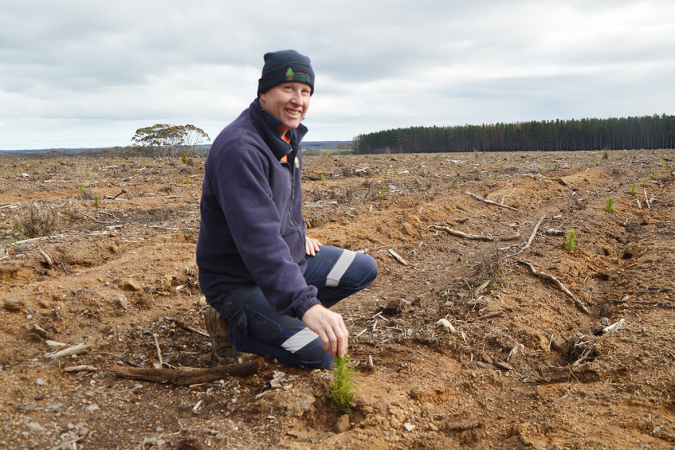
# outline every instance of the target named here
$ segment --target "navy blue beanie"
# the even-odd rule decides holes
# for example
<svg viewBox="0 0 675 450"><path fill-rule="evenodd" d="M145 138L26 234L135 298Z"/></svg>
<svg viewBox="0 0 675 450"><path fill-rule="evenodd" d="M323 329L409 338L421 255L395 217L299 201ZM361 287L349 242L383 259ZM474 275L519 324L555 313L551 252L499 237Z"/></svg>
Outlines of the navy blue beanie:
<svg viewBox="0 0 675 450"><path fill-rule="evenodd" d="M281 51L265 53L264 58L265 62L259 82L257 94L263 93L277 85L286 82L301 82L311 86L311 91L310 96L314 91L314 81L315 77L311 64L310 59L294 50L284 50Z"/></svg>

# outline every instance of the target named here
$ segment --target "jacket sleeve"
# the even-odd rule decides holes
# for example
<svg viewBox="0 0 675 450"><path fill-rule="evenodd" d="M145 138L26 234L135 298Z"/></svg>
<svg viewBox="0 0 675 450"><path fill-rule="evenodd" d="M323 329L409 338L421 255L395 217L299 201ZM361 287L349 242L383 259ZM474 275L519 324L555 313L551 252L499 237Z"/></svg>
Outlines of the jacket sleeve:
<svg viewBox="0 0 675 450"><path fill-rule="evenodd" d="M237 247L246 267L270 304L278 314L301 318L310 307L321 303L316 297L318 290L313 286L308 286L297 263L293 262L290 250L281 235L281 219L273 200L266 167L267 162L259 150L245 146L232 148L226 161L222 161L218 166L211 182Z"/></svg>

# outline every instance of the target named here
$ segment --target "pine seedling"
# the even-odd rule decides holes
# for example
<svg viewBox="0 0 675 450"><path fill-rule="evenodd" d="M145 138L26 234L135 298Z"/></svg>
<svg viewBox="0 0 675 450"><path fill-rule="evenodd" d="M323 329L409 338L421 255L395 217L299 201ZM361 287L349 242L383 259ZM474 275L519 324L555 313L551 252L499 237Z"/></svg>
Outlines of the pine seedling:
<svg viewBox="0 0 675 450"><path fill-rule="evenodd" d="M633 183L632 186L630 193L631 196L635 196L636 190L636 183Z"/></svg>
<svg viewBox="0 0 675 450"><path fill-rule="evenodd" d="M381 201L384 197L386 189L386 186L382 186L380 193L380 199Z"/></svg>
<svg viewBox="0 0 675 450"><path fill-rule="evenodd" d="M350 361L348 353L342 358L336 356L334 366L332 370L333 381L329 386L329 392L327 396L335 405L340 412L348 414L351 412L351 408L355 394L355 371L349 364Z"/></svg>
<svg viewBox="0 0 675 450"><path fill-rule="evenodd" d="M321 171L320 176L322 183L322 185L325 185L325 176L323 172L322 173Z"/></svg>
<svg viewBox="0 0 675 450"><path fill-rule="evenodd" d="M459 173L459 168L457 164L455 167L455 172L458 173Z"/></svg>
<svg viewBox="0 0 675 450"><path fill-rule="evenodd" d="M425 172L424 168L421 168L421 175L424 176L425 176Z"/></svg>
<svg viewBox="0 0 675 450"><path fill-rule="evenodd" d="M612 214L614 213L614 205L615 201L614 199L610 197L607 202L606 204L605 211Z"/></svg>
<svg viewBox="0 0 675 450"><path fill-rule="evenodd" d="M388 175L387 169L385 169L384 172L384 178L387 179Z"/></svg>
<svg viewBox="0 0 675 450"><path fill-rule="evenodd" d="M99 198L98 196L94 196L94 206L97 207L99 206Z"/></svg>
<svg viewBox="0 0 675 450"><path fill-rule="evenodd" d="M136 175L137 170L135 169L133 170L132 171L132 175Z"/></svg>
<svg viewBox="0 0 675 450"><path fill-rule="evenodd" d="M40 180L44 180L43 171L41 171L40 174Z"/></svg>
<svg viewBox="0 0 675 450"><path fill-rule="evenodd" d="M183 164L187 164L188 162L188 157L187 153L183 153L182 158L182 162Z"/></svg>
<svg viewBox="0 0 675 450"><path fill-rule="evenodd" d="M654 172L652 177L655 181L657 178L657 170L655 167Z"/></svg>
<svg viewBox="0 0 675 450"><path fill-rule="evenodd" d="M493 180L497 180L498 178L498 173L495 173L493 179Z"/></svg>
<svg viewBox="0 0 675 450"><path fill-rule="evenodd" d="M564 245L565 250L569 251L571 252L575 250L575 238L576 234L575 230L570 230L569 235L568 233L568 238Z"/></svg>
<svg viewBox="0 0 675 450"><path fill-rule="evenodd" d="M173 177L173 170L170 170L170 177Z"/></svg>
<svg viewBox="0 0 675 450"><path fill-rule="evenodd" d="M558 170L558 163L555 163L554 168L553 170L556 171Z"/></svg>
<svg viewBox="0 0 675 450"><path fill-rule="evenodd" d="M86 179L90 179L90 174L88 171L86 174Z"/></svg>
<svg viewBox="0 0 675 450"><path fill-rule="evenodd" d="M450 189L452 189L456 186L457 180L458 179L454 179L451 185L450 184Z"/></svg>
<svg viewBox="0 0 675 450"><path fill-rule="evenodd" d="M190 184L190 175L187 175L186 184Z"/></svg>
<svg viewBox="0 0 675 450"><path fill-rule="evenodd" d="M646 187L646 180L643 180L643 187Z"/></svg>
<svg viewBox="0 0 675 450"><path fill-rule="evenodd" d="M79 191L81 194L84 190L84 188L83 184L79 184L78 192Z"/></svg>

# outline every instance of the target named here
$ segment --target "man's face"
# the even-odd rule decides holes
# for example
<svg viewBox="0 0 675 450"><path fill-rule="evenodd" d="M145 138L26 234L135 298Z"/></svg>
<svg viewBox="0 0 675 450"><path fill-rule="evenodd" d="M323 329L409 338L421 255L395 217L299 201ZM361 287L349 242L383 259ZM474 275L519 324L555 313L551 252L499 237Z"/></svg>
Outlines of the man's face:
<svg viewBox="0 0 675 450"><path fill-rule="evenodd" d="M275 86L267 91L260 94L260 105L283 123L278 130L282 134L291 129L297 128L306 115L309 106L310 100L311 89L309 85L299 82L287 82Z"/></svg>

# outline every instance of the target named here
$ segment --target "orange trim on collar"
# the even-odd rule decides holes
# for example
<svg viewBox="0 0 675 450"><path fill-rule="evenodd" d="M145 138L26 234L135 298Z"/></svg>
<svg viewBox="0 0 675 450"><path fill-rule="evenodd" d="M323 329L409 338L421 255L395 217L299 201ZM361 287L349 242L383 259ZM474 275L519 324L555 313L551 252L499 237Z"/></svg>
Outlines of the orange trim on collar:
<svg viewBox="0 0 675 450"><path fill-rule="evenodd" d="M280 160L282 162L288 163L288 155L284 155Z"/></svg>
<svg viewBox="0 0 675 450"><path fill-rule="evenodd" d="M290 139L286 134L282 134L281 137L285 142L290 144L291 140Z"/></svg>

